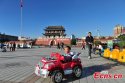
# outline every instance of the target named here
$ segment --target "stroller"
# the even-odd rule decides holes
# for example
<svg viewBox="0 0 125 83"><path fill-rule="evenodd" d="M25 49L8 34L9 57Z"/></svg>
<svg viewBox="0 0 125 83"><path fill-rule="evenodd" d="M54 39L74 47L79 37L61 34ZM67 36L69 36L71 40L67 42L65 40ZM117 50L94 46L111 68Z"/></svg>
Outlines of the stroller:
<svg viewBox="0 0 125 83"><path fill-rule="evenodd" d="M6 46L3 46L1 50L2 52L6 52L7 51Z"/></svg>

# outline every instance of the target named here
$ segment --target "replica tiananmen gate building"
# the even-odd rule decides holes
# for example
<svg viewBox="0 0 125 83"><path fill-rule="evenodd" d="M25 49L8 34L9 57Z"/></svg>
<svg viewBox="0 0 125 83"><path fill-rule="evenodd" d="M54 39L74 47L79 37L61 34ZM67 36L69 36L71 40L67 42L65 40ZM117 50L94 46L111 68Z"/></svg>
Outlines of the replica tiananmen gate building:
<svg viewBox="0 0 125 83"><path fill-rule="evenodd" d="M44 31L46 32L43 33L43 37L39 37L36 41L36 45L48 45L52 44L53 45L57 45L58 43L62 43L62 42L67 45L69 45L71 43L71 39L66 37L65 31L66 31L64 27L62 26L49 26L45 28Z"/></svg>

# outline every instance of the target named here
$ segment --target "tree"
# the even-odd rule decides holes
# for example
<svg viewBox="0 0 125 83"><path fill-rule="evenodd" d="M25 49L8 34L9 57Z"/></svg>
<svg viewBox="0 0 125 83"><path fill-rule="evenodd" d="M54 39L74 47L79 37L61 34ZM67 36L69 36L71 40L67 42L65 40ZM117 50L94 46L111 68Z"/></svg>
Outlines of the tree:
<svg viewBox="0 0 125 83"><path fill-rule="evenodd" d="M76 39L72 39L71 41L71 45L76 45Z"/></svg>
<svg viewBox="0 0 125 83"><path fill-rule="evenodd" d="M118 36L118 39L122 40L120 41L125 41L125 34Z"/></svg>
<svg viewBox="0 0 125 83"><path fill-rule="evenodd" d="M121 41L118 43L121 48L124 46L125 46L125 34L118 36L118 39Z"/></svg>
<svg viewBox="0 0 125 83"><path fill-rule="evenodd" d="M124 45L125 47L125 41L121 41L117 44L122 48Z"/></svg>
<svg viewBox="0 0 125 83"><path fill-rule="evenodd" d="M94 41L94 43L96 46L102 42L100 41Z"/></svg>

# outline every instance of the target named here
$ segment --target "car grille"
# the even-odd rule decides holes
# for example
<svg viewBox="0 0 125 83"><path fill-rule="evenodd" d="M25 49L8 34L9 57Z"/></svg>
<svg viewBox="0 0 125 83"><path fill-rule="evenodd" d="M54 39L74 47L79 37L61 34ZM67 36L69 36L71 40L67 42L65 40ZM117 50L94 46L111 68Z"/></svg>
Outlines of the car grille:
<svg viewBox="0 0 125 83"><path fill-rule="evenodd" d="M43 67L43 63L42 62L38 62L39 67L43 68L41 67Z"/></svg>

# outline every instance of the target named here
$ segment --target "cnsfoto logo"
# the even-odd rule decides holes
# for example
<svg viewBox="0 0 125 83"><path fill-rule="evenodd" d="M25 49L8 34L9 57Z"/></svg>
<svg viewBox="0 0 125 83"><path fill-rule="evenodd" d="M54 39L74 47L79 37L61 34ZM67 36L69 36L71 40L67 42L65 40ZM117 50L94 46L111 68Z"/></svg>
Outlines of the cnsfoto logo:
<svg viewBox="0 0 125 83"><path fill-rule="evenodd" d="M96 79L119 79L123 78L123 75L121 74L110 74L107 72L96 72L93 74L93 78Z"/></svg>

